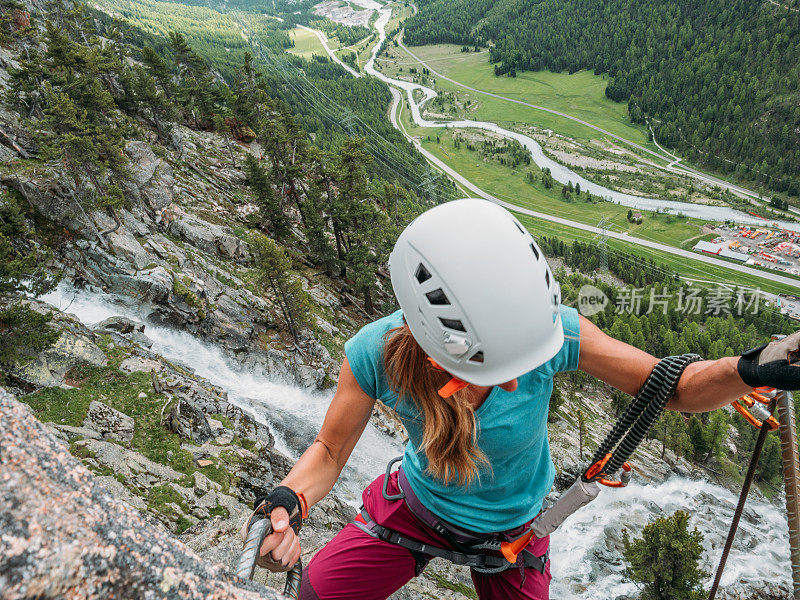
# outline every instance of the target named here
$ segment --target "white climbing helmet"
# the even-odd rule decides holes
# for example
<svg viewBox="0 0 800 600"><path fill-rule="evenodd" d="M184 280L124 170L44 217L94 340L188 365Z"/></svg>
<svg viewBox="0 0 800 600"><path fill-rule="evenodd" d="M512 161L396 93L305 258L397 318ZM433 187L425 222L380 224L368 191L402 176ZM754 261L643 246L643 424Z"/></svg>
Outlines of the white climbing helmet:
<svg viewBox="0 0 800 600"><path fill-rule="evenodd" d="M389 260L393 288L411 333L426 353L444 369L459 379L478 385L497 385L518 377L551 359L562 347L564 336L559 312L560 290L541 251L531 236L511 213L491 202L475 199L462 199L437 206L420 215L399 236Z"/></svg>

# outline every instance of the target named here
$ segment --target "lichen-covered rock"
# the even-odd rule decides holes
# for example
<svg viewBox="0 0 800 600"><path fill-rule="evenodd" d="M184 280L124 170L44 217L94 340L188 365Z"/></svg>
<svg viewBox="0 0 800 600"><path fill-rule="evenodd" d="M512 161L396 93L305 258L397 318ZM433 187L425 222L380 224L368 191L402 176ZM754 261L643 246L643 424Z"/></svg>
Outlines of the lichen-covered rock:
<svg viewBox="0 0 800 600"><path fill-rule="evenodd" d="M54 436L66 443L74 439L101 439L101 434L93 428L85 427L77 427L55 423L45 423L51 430Z"/></svg>
<svg viewBox="0 0 800 600"><path fill-rule="evenodd" d="M235 236L226 228L185 214L176 213L176 217L169 222L169 231L198 248L213 255L218 255L224 258L243 261L249 260L250 256L247 244Z"/></svg>
<svg viewBox="0 0 800 600"><path fill-rule="evenodd" d="M133 180L143 200L154 210L160 210L172 203L174 195L174 179L172 169L169 164L155 155L152 149L147 143L140 141L132 141L125 145L125 152L131 160L131 172Z"/></svg>
<svg viewBox="0 0 800 600"><path fill-rule="evenodd" d="M154 526L135 509L115 497L12 397L0 389L0 508L0 593L4 600L20 600L34 597L43 600L69 598L90 600L114 597L137 599L278 600L278 594L259 585L236 578L222 566L205 561L162 528Z"/></svg>
<svg viewBox="0 0 800 600"><path fill-rule="evenodd" d="M144 324L129 318L121 316L112 316L96 324L93 329L96 333L110 333L115 332L121 334L128 334L134 331L144 331Z"/></svg>
<svg viewBox="0 0 800 600"><path fill-rule="evenodd" d="M53 317L49 326L60 332L60 336L51 347L43 351L32 361L11 365L8 369L12 375L34 386L49 387L59 386L65 384L65 376L71 369L80 365L103 366L107 365L107 358L104 352L94 343L95 337L76 317L56 310L52 306L40 301L18 300L18 302L26 304L34 311L44 314L52 311Z"/></svg>
<svg viewBox="0 0 800 600"><path fill-rule="evenodd" d="M168 466L151 461L137 452L126 449L115 443L99 440L86 439L74 442L75 450L84 458L85 462L93 467L110 470L123 478L130 484L145 489L171 481L179 480L183 475Z"/></svg>
<svg viewBox="0 0 800 600"><path fill-rule="evenodd" d="M133 418L115 409L97 401L92 401L83 424L85 428L94 429L105 439L114 439L126 442L132 441L135 427L135 422Z"/></svg>
<svg viewBox="0 0 800 600"><path fill-rule="evenodd" d="M108 234L106 238L110 248L114 255L121 257L131 264L137 270L142 270L153 262L152 257L142 246L126 227L121 227L115 231Z"/></svg>
<svg viewBox="0 0 800 600"><path fill-rule="evenodd" d="M209 440L213 437L209 424L203 412L192 404L181 398L172 402L169 409L163 420L164 426L170 431L177 434L183 439L190 440L197 444L202 444Z"/></svg>

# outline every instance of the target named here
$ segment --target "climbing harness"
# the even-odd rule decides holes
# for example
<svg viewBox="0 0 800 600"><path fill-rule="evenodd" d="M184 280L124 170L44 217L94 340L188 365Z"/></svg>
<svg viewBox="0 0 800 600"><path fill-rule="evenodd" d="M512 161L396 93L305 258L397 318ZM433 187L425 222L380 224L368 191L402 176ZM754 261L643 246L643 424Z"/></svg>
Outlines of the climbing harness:
<svg viewBox="0 0 800 600"><path fill-rule="evenodd" d="M597 497L601 485L609 487L624 487L630 480L631 468L627 461L663 410L674 393L681 375L688 365L700 359L699 355L687 354L664 358L655 367L642 388L598 449L589 467L559 499L536 518L528 530L513 540L488 539L474 540L465 544L463 538L464 532L444 523L429 511L411 494L403 492L411 486L403 485L404 475L401 469L398 476L399 494L393 495L388 494L388 482L392 465L402 459L396 458L388 464L383 486L383 496L388 500L405 500L412 513L447 540L456 550L435 547L415 540L375 523L364 510L356 517L354 524L372 536L409 549L417 561L417 571L421 572L428 560L424 555L444 558L456 564L465 565L480 573L497 573L516 565L533 568L543 573L548 556L537 557L525 549L534 536L542 538L550 534L570 515ZM617 481L611 478L620 468L623 472ZM486 550L499 552L499 555L487 554Z"/></svg>
<svg viewBox="0 0 800 600"><path fill-rule="evenodd" d="M372 537L408 549L416 561L415 575L419 575L432 557L439 557L458 565L466 566L481 574L496 574L515 566L521 569L524 582L524 570L528 567L544 574L550 551L541 556L536 556L525 548L530 537L527 532L511 541L502 539L500 534L477 534L464 530L442 520L427 509L413 493L401 468L396 481L401 493L392 495L387 491L392 466L403 459L399 456L389 462L383 483L382 494L385 499L391 501L403 500L414 516L446 540L453 548L449 549L422 542L376 523L363 506L353 523ZM517 549L517 542L524 537L527 541Z"/></svg>
<svg viewBox="0 0 800 600"><path fill-rule="evenodd" d="M301 521L308 516L308 504L303 494L297 494L289 488L284 486L279 486L266 497L258 498L255 502L254 511L248 523L248 532L246 541L235 571L236 575L244 579L251 579L253 575L260 548L264 540L272 531L272 527L270 517L272 509L279 506L286 508L290 516L289 524L299 534ZM302 562L299 560L287 573L283 595L288 598L296 600L299 595L302 573Z"/></svg>
<svg viewBox="0 0 800 600"><path fill-rule="evenodd" d="M679 379L688 365L701 359L696 353L663 358L655 367L638 393L596 451L589 466L564 493L533 522L531 534L541 537L551 534L572 514L596 498L600 490L600 485L617 488L624 487L629 483L632 472L628 460L663 410L676 389ZM618 480L611 479L620 468L623 472Z"/></svg>

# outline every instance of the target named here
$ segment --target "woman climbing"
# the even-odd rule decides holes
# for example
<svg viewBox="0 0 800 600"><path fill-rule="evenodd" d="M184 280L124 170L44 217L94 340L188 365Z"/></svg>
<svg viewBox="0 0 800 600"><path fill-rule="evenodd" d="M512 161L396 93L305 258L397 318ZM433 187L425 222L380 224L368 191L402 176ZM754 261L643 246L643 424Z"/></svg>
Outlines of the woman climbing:
<svg viewBox="0 0 800 600"><path fill-rule="evenodd" d="M550 593L549 538L533 538L518 555L505 556L496 551L498 541L512 541L527 533L553 483L555 473L546 436L548 407L555 373L579 369L631 395L636 394L658 361L654 356L609 337L573 309L560 304L560 289L535 241L511 214L495 204L478 200L460 200L441 205L422 214L402 232L390 257L391 281L401 309L364 327L348 341L336 391L318 436L277 489L260 501L271 515L273 531L261 545L259 565L274 571L288 570L300 557L299 527L309 507L329 493L369 420L376 399L396 411L409 436L400 470L377 478L362 494L364 510L313 558L303 574L300 599L384 600L420 572L433 555L470 566L479 599L547 599ZM668 408L685 412L704 412L720 408L759 385L796 389L800 371L786 359L800 344L800 333L737 357L695 362L686 367Z"/></svg>

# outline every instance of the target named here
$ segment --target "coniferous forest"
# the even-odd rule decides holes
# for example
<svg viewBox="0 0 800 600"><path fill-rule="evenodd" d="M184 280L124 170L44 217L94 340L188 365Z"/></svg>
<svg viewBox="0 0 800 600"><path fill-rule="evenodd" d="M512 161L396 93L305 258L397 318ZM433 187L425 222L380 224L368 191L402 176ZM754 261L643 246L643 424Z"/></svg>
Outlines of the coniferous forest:
<svg viewBox="0 0 800 600"><path fill-rule="evenodd" d="M658 142L677 149L697 163L797 198L800 193L800 4L795 0L711 0L701 3L685 0L426 0L420 3L420 12L406 23L405 41L410 44L449 43L488 46L497 76L514 76L521 70L577 71L585 69L610 76L606 96L616 101L627 102L632 121L651 124Z"/></svg>

